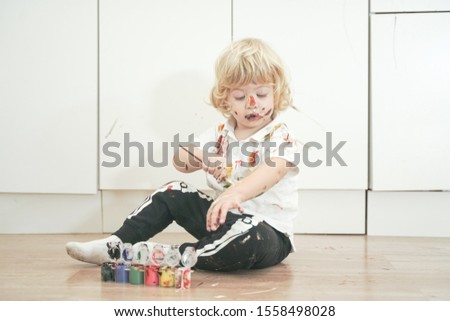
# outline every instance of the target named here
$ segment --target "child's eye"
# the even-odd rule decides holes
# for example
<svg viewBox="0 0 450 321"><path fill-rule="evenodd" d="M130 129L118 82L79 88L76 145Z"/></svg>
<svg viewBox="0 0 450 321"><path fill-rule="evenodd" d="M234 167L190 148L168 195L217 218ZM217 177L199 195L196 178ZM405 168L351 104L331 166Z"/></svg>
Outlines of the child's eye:
<svg viewBox="0 0 450 321"><path fill-rule="evenodd" d="M264 98L269 94L257 94L257 97L260 98Z"/></svg>
<svg viewBox="0 0 450 321"><path fill-rule="evenodd" d="M245 99L245 96L240 96L239 97L235 97L234 96L235 100L241 101Z"/></svg>

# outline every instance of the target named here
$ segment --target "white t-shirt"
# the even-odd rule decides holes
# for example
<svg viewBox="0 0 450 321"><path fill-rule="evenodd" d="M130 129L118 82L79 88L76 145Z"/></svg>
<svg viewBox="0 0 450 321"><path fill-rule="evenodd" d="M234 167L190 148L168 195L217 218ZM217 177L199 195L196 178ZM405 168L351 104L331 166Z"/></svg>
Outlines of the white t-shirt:
<svg viewBox="0 0 450 321"><path fill-rule="evenodd" d="M290 238L294 250L293 235L293 220L298 212L298 195L296 177L299 172L300 157L298 144L285 124L279 122L276 118L269 124L247 139L239 142L234 134L235 120L231 117L224 124L211 128L195 139L199 142L205 156L208 152L212 156L217 154L227 158L227 176L226 181L220 183L210 174L206 173L207 184L215 191L216 197L222 193L226 188L242 179L255 169L262 160L269 158L282 158L288 161L292 168L278 183L264 193L241 204L245 214L255 215ZM230 211L239 215L239 210L235 209Z"/></svg>

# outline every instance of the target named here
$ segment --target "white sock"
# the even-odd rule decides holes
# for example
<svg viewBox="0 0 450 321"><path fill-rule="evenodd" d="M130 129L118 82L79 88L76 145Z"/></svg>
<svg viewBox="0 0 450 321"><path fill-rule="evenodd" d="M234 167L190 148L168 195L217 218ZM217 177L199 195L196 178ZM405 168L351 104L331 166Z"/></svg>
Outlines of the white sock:
<svg viewBox="0 0 450 321"><path fill-rule="evenodd" d="M112 261L108 253L107 242L121 242L120 238L115 235L112 235L107 238L85 242L70 242L66 244L66 250L68 255L77 260L89 263L101 265L103 263Z"/></svg>

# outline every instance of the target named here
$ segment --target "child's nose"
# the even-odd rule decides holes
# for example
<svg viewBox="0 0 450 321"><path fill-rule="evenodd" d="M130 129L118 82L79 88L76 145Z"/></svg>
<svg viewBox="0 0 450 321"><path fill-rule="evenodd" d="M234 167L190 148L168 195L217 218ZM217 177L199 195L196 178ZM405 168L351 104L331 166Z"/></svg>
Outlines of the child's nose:
<svg viewBox="0 0 450 321"><path fill-rule="evenodd" d="M248 105L249 107L253 107L256 106L256 101L254 97L255 96L249 96L248 99Z"/></svg>

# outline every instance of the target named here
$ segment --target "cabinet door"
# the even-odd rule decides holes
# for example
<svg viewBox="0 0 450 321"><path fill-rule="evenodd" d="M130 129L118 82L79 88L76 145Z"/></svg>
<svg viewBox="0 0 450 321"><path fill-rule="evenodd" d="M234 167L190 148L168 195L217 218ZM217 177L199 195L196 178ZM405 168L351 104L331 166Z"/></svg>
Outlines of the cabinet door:
<svg viewBox="0 0 450 321"><path fill-rule="evenodd" d="M371 19L372 95L372 147L371 186L372 190L441 190L450 189L450 65L450 13L419 13L415 14L404 14L374 15Z"/></svg>
<svg viewBox="0 0 450 321"><path fill-rule="evenodd" d="M0 192L37 193L96 193L97 189L97 3L90 0L71 1L44 0L40 1L24 0L2 0L0 4L0 87Z"/></svg>
<svg viewBox="0 0 450 321"><path fill-rule="evenodd" d="M299 187L303 189L367 189L368 116L368 2L357 0L347 1L319 0L280 1L270 0L234 0L233 5L233 38L256 37L265 40L277 51L286 65L291 77L294 96L294 104L300 111L289 110L282 116L303 144L301 171Z"/></svg>
<svg viewBox="0 0 450 321"><path fill-rule="evenodd" d="M181 0L136 1L112 0L100 2L100 188L105 189L149 189L156 188L173 179L185 179L184 174L176 172L172 167L173 143L178 135L180 141L187 141L189 135L200 132L223 120L222 115L208 105L209 93L214 81L213 75L215 59L231 39L231 0L210 1L206 0L185 1ZM198 172L189 176L189 181L200 187L205 187L203 173Z"/></svg>

